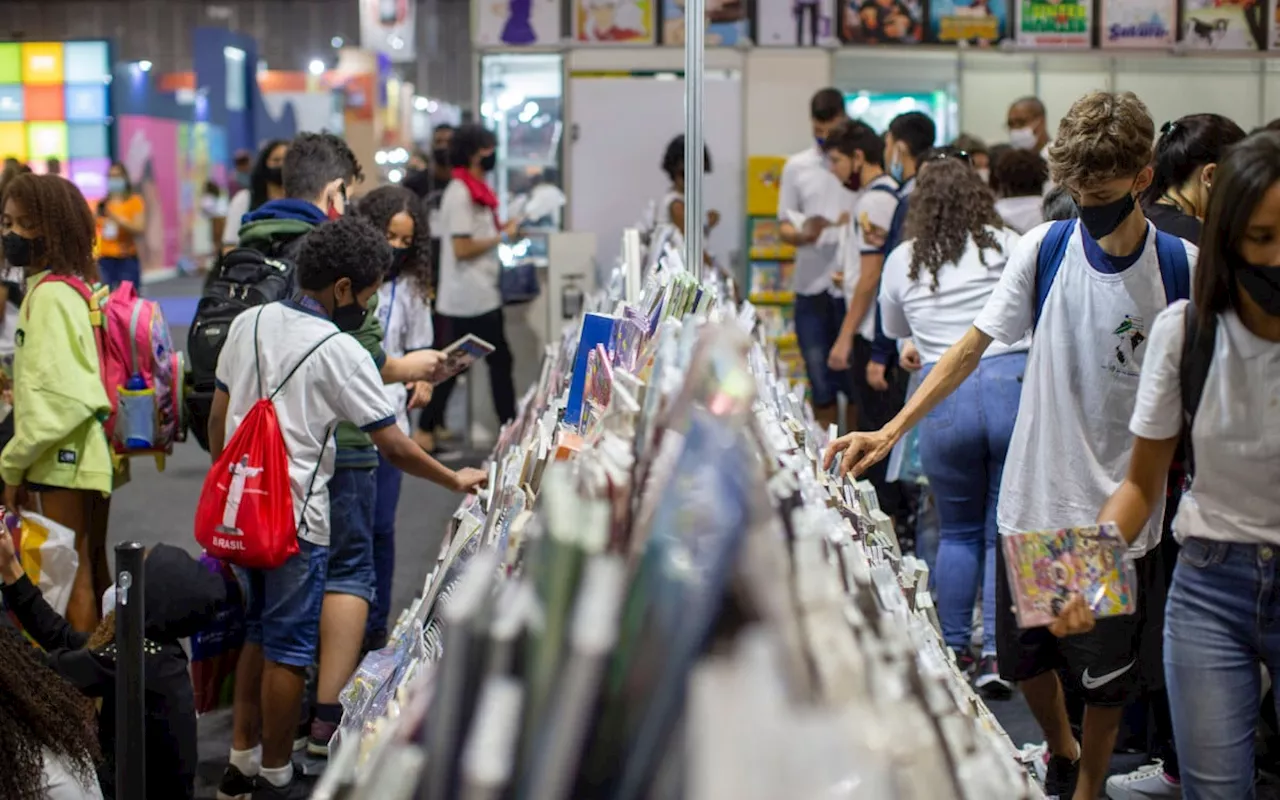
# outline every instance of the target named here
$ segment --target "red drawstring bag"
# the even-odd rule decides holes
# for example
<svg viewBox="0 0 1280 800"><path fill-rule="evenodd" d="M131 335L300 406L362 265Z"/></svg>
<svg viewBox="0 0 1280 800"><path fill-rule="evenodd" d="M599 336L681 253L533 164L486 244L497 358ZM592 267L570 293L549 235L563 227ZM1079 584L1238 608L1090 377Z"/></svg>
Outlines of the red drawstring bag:
<svg viewBox="0 0 1280 800"><path fill-rule="evenodd" d="M290 460L273 401L289 380L309 357L338 332L330 334L310 349L269 396L264 396L258 347L258 322L263 312L260 308L254 327L255 352L259 398L239 424L205 479L196 512L194 537L210 556L241 567L268 570L278 568L299 551L297 543L297 518L294 510L289 473ZM304 514L316 475L313 471L303 507Z"/></svg>

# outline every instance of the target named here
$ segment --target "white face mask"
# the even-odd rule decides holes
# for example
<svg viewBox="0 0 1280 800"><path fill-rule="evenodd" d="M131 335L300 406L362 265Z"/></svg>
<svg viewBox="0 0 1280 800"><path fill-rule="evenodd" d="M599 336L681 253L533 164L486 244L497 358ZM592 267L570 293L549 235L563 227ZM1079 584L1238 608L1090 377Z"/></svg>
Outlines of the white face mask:
<svg viewBox="0 0 1280 800"><path fill-rule="evenodd" d="M1012 147L1023 150L1034 150L1037 144L1038 138L1034 130L1030 127L1014 128L1009 131L1009 142Z"/></svg>
<svg viewBox="0 0 1280 800"><path fill-rule="evenodd" d="M983 183L989 185L990 179L990 172L989 168L977 168L976 170L979 176Z"/></svg>
<svg viewBox="0 0 1280 800"><path fill-rule="evenodd" d="M117 589L114 584L104 591L101 602L102 608L102 616L105 617L115 609L117 601Z"/></svg>

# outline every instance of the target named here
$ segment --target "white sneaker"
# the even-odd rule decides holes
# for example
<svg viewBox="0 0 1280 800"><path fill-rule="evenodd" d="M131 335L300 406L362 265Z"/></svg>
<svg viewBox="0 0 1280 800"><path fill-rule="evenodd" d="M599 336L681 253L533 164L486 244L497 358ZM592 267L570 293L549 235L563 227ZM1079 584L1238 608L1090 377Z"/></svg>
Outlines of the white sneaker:
<svg viewBox="0 0 1280 800"><path fill-rule="evenodd" d="M1130 773L1110 777L1106 784L1106 795L1111 800L1163 800L1167 799L1180 800L1182 793L1180 784L1172 781L1166 776L1162 760L1157 760Z"/></svg>
<svg viewBox="0 0 1280 800"><path fill-rule="evenodd" d="M1038 744L1027 743L1020 749L1018 759L1022 764L1032 771L1039 784L1043 786L1047 772L1048 756L1047 744L1043 742Z"/></svg>

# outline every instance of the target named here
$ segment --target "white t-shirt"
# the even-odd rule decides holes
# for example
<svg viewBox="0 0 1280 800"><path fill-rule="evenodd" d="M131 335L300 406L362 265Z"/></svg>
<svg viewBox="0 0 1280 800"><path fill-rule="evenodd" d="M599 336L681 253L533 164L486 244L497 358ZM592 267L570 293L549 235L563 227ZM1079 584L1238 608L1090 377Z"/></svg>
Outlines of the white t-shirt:
<svg viewBox="0 0 1280 800"><path fill-rule="evenodd" d="M1087 258L1082 226L1076 224L1055 280L1049 290L1029 352L1020 407L1006 459L998 507L998 523L1001 534L1090 524L1127 473L1132 443L1128 425L1136 401L1139 377L1151 324L1167 304L1158 263L1154 227L1148 224L1147 238L1136 261L1119 273L1111 271L1093 241L1087 243L1096 261ZM993 338L1010 345L1021 340L1033 326L1036 297L1035 281L1037 253L1050 224L1034 228L1020 241L1006 265L1001 280L973 325ZM1164 499L1132 546L1133 556L1143 555L1159 542ZM1199 251L1184 241L1189 265L1194 265Z"/></svg>
<svg viewBox="0 0 1280 800"><path fill-rule="evenodd" d="M290 459L289 473L295 514L300 518L298 537L318 545L329 546L329 481L333 474L336 448L332 438L338 422L349 421L368 433L396 423L396 414L384 394L381 376L370 354L350 335L335 335L308 356L309 351L337 329L329 319L293 301L282 301L247 310L233 320L215 370L217 385L230 396L226 425L227 442L260 395L255 353L260 357L263 393L270 395L297 365L302 364L275 397L274 405Z"/></svg>
<svg viewBox="0 0 1280 800"><path fill-rule="evenodd" d="M236 246L239 242L239 233L243 216L248 213L250 202L250 192L246 189L242 189L233 196L227 205L226 220L222 240L223 245Z"/></svg>
<svg viewBox="0 0 1280 800"><path fill-rule="evenodd" d="M1213 356L1191 433L1196 473L1191 488L1182 498L1173 525L1177 538L1196 537L1229 542L1280 545L1280 344L1261 339L1247 329L1233 310L1220 315ZM1188 303L1179 301L1158 316L1152 328L1130 430L1136 436L1159 441L1180 435L1183 419L1180 373Z"/></svg>
<svg viewBox="0 0 1280 800"><path fill-rule="evenodd" d="M1039 196L1016 197L1000 198L995 201L995 210L1005 222L1009 226L1018 233L1023 234L1044 222L1043 207L1043 198Z"/></svg>
<svg viewBox="0 0 1280 800"><path fill-rule="evenodd" d="M43 749L43 775L42 800L102 800L102 794L96 774L90 773L88 783L82 783L68 766L64 757L48 749Z"/></svg>
<svg viewBox="0 0 1280 800"><path fill-rule="evenodd" d="M780 179L779 220L789 221L789 212L799 212L805 219L820 216L834 222L843 214L853 215L857 195L845 188L829 169L824 156L815 146L787 158ZM836 291L831 278L841 267L838 228L832 226L823 231L816 243L796 248L793 287L796 294L813 295Z"/></svg>
<svg viewBox="0 0 1280 800"><path fill-rule="evenodd" d="M843 261L843 287L846 303L851 302L861 275L863 255L873 255L882 252L883 242L868 241L868 234L874 227L888 235L899 202L897 182L887 175L881 175L873 180L857 194L855 209L850 221L850 233ZM856 332L866 340L873 340L875 336L875 302L869 306Z"/></svg>
<svg viewBox="0 0 1280 800"><path fill-rule="evenodd" d="M429 348L433 345L434 333L431 310L414 280L397 277L384 282L377 291L378 303L376 311L384 331L383 349L388 358L399 358L410 352ZM404 384L394 383L383 386L388 401L395 410L397 422L406 434L411 432L407 407L407 391Z"/></svg>
<svg viewBox="0 0 1280 800"><path fill-rule="evenodd" d="M439 283L436 310L441 314L457 317L477 317L500 308L502 303L499 281L501 265L496 247L474 258L460 261L456 256L451 239L458 237L469 237L476 240L497 238L499 233L492 209L474 203L466 186L460 180L452 180L442 194L440 213L441 246Z"/></svg>
<svg viewBox="0 0 1280 800"><path fill-rule="evenodd" d="M1010 229L989 227L1001 249L981 251L971 236L965 251L957 263L944 264L937 273L938 289L933 290L933 276L923 269L915 282L909 276L914 241L910 239L895 249L886 260L880 294L881 323L886 335L894 339L912 338L924 364L934 363L969 330L999 282L1007 261L1019 241L1019 235ZM999 342L992 343L983 358L1027 350L1031 344L1029 335L1010 345Z"/></svg>

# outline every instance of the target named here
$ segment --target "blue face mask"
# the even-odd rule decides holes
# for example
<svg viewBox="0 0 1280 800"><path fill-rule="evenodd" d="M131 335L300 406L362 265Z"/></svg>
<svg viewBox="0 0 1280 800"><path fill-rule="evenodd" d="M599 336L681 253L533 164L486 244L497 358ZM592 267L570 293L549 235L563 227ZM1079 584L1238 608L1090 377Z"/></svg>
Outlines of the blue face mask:
<svg viewBox="0 0 1280 800"><path fill-rule="evenodd" d="M821 151L824 147L825 143L825 137L815 137L815 141L817 146Z"/></svg>
<svg viewBox="0 0 1280 800"><path fill-rule="evenodd" d="M116 177L108 177L107 182L108 191L113 194L123 194L127 188L127 183L125 179L121 177Z"/></svg>
<svg viewBox="0 0 1280 800"><path fill-rule="evenodd" d="M900 183L902 182L905 174L905 168L901 161L896 159L890 163L889 171L894 180Z"/></svg>

